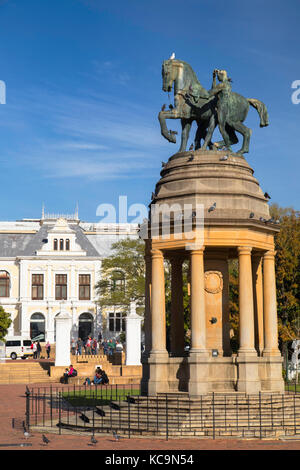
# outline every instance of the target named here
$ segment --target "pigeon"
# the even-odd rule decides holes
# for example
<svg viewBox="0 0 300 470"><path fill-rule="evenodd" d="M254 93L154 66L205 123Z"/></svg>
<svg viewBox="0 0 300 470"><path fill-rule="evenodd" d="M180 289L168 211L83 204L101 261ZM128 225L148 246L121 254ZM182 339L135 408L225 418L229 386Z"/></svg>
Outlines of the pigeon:
<svg viewBox="0 0 300 470"><path fill-rule="evenodd" d="M24 436L27 440L31 435L30 434L26 429L25 427L24 430Z"/></svg>
<svg viewBox="0 0 300 470"><path fill-rule="evenodd" d="M251 218L255 218L254 217L255 214L252 212L251 212L249 217Z"/></svg>
<svg viewBox="0 0 300 470"><path fill-rule="evenodd" d="M194 144L192 143L189 148L190 152L192 150L194 150Z"/></svg>
<svg viewBox="0 0 300 470"><path fill-rule="evenodd" d="M50 441L43 433L42 436L43 443L47 445Z"/></svg>
<svg viewBox="0 0 300 470"><path fill-rule="evenodd" d="M166 107L166 104L162 104L164 105L162 106L161 111L164 111Z"/></svg>
<svg viewBox="0 0 300 470"><path fill-rule="evenodd" d="M271 199L270 195L266 192L265 191L264 196L266 199Z"/></svg>
<svg viewBox="0 0 300 470"><path fill-rule="evenodd" d="M225 155L220 157L220 161L226 161L228 159L228 155Z"/></svg>
<svg viewBox="0 0 300 470"><path fill-rule="evenodd" d="M166 164L166 163L162 161L161 164L163 168Z"/></svg>
<svg viewBox="0 0 300 470"><path fill-rule="evenodd" d="M216 201L208 210L208 212L211 212L215 210L216 208Z"/></svg>
<svg viewBox="0 0 300 470"><path fill-rule="evenodd" d="M111 402L110 405L111 408L116 410L120 410L120 406L118 404Z"/></svg>
<svg viewBox="0 0 300 470"><path fill-rule="evenodd" d="M133 397L127 396L127 402L133 404L137 403L136 402L136 401Z"/></svg>
<svg viewBox="0 0 300 470"><path fill-rule="evenodd" d="M82 414L79 415L79 417L83 422L88 423L90 422L90 420L86 415L82 413Z"/></svg>
<svg viewBox="0 0 300 470"><path fill-rule="evenodd" d="M275 221L274 217L272 217L268 220L266 221L269 223L275 223Z"/></svg>
<svg viewBox="0 0 300 470"><path fill-rule="evenodd" d="M91 439L91 444L94 445L98 443L98 442L92 434Z"/></svg>
<svg viewBox="0 0 300 470"><path fill-rule="evenodd" d="M96 413L102 417L106 416L105 415L105 411L100 408L96 407Z"/></svg>
<svg viewBox="0 0 300 470"><path fill-rule="evenodd" d="M173 105L171 104L170 103L169 108L170 110L174 109Z"/></svg>
<svg viewBox="0 0 300 470"><path fill-rule="evenodd" d="M113 431L113 435L116 441L120 440L121 439L121 435L120 437L116 432L117 431Z"/></svg>
<svg viewBox="0 0 300 470"><path fill-rule="evenodd" d="M170 60L174 60L175 58L175 53L173 52L169 59Z"/></svg>
<svg viewBox="0 0 300 470"><path fill-rule="evenodd" d="M262 222L267 222L265 218L262 217L261 216L259 220Z"/></svg>

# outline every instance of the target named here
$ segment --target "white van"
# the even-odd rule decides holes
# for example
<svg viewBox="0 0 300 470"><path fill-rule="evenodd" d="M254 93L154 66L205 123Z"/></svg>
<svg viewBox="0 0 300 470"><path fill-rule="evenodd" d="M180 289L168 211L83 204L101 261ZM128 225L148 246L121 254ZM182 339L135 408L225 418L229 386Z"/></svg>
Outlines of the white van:
<svg viewBox="0 0 300 470"><path fill-rule="evenodd" d="M30 356L33 356L33 351L31 347L32 342L30 338L25 338L21 336L13 336L5 338L5 357L15 360L19 357L25 359Z"/></svg>

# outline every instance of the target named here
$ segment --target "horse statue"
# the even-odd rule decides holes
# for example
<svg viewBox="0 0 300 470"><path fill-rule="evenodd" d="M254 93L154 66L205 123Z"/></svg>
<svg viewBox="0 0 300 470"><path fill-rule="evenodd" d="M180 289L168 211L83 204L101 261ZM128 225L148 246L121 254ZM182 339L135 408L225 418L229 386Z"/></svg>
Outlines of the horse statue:
<svg viewBox="0 0 300 470"><path fill-rule="evenodd" d="M251 133L251 129L247 128L243 123L247 116L251 104L258 112L260 117L260 127L268 126L268 114L264 103L255 99L249 99L231 91L230 80L227 76L226 71L214 70L212 89L208 91L202 86L190 65L183 61L171 58L162 63L163 92L171 92L174 84L174 106L167 110L163 107L158 116L163 137L175 144L177 131L168 130L165 119L181 119L182 130L180 152L185 152L192 123L196 121L198 126L194 141L195 150L201 148L201 139L205 140L201 149L212 148L224 149L232 151L231 145L238 143L236 131L243 135L243 147L237 152L238 156L248 152ZM212 144L211 140L214 130L218 124L223 140ZM216 75L221 82L216 85Z"/></svg>

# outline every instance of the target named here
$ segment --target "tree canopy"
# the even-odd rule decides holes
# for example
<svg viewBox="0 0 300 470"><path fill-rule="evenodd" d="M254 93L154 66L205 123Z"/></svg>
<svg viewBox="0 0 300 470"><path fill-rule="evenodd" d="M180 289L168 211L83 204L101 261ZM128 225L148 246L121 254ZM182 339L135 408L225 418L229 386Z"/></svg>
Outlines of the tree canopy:
<svg viewBox="0 0 300 470"><path fill-rule="evenodd" d="M10 314L6 312L2 306L0 304L0 341L4 340L12 321L10 317Z"/></svg>

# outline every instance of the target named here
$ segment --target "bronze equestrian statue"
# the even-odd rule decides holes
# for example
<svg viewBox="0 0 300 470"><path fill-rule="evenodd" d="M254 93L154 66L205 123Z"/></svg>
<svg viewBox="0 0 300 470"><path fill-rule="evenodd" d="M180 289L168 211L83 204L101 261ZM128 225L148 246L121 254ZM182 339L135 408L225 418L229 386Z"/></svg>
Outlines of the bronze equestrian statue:
<svg viewBox="0 0 300 470"><path fill-rule="evenodd" d="M258 111L260 118L260 127L268 126L268 115L266 107L261 101L254 99L247 99L231 90L231 79L227 77L227 72L223 70L214 70L212 87L209 92L202 86L190 65L183 61L171 58L163 62L162 70L163 86L163 91L170 92L174 86L174 108L168 110L162 109L158 115L162 135L172 143L176 143L175 131L168 130L165 119L181 119L182 130L180 152L185 151L193 121L197 122L198 127L195 137L194 146L195 150L201 148L201 140L205 141L201 149L216 147L232 151L231 146L239 141L235 132L243 134L243 146L236 154L242 155L248 152L251 132L243 123L247 116L250 104ZM223 137L222 141L212 144L211 139L217 124ZM216 77L220 83L216 84Z"/></svg>

